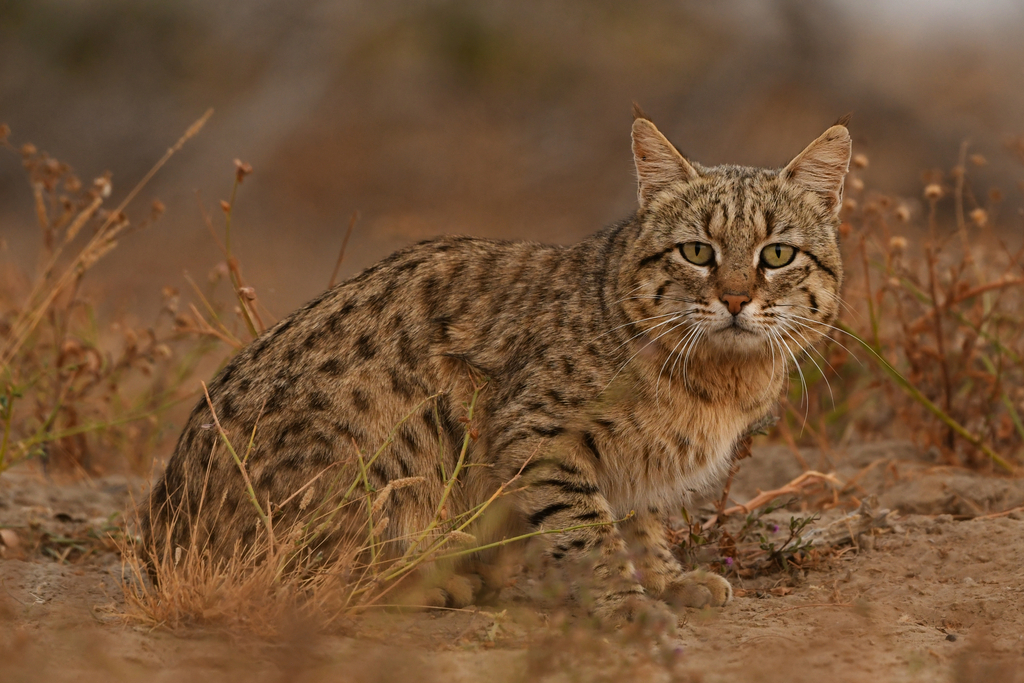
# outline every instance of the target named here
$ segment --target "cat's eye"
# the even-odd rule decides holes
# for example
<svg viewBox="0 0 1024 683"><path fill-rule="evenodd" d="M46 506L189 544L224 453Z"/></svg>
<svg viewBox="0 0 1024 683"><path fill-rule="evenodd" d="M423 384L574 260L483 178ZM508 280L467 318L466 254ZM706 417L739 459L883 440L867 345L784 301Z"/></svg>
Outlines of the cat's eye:
<svg viewBox="0 0 1024 683"><path fill-rule="evenodd" d="M691 263L702 266L710 264L714 257L714 252L712 246L706 243L696 242L689 242L681 245L680 250L684 258Z"/></svg>
<svg viewBox="0 0 1024 683"><path fill-rule="evenodd" d="M787 265L794 259L797 252L796 248L785 244L776 243L766 246L761 252L761 261L764 266L771 268L779 268Z"/></svg>

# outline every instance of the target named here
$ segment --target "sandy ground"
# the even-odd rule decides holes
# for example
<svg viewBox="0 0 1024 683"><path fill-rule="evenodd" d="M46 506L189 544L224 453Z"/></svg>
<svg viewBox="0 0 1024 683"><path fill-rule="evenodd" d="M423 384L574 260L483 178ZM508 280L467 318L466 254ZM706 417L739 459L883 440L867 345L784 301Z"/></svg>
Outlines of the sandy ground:
<svg viewBox="0 0 1024 683"><path fill-rule="evenodd" d="M313 633L297 625L276 642L198 628L173 633L124 624L120 558L103 530L113 528L139 483L116 477L62 485L24 467L0 478L0 679L4 681L178 680L529 681L649 680L654 681L1024 681L1024 513L992 515L1024 505L1024 481L938 466L907 444L883 442L828 453L802 452L810 467L836 473L859 497L877 493L880 507L896 511L885 528L850 545L832 548L813 569L733 578L739 596L722 611L687 611L675 639L658 642L643 634L595 631L580 617L529 600L513 588L497 606L469 610L363 617L333 635ZM744 463L730 496L740 502L787 482L802 470L786 448L765 445ZM761 521L785 523L794 513L779 509ZM838 509L823 514L819 526L844 514Z"/></svg>

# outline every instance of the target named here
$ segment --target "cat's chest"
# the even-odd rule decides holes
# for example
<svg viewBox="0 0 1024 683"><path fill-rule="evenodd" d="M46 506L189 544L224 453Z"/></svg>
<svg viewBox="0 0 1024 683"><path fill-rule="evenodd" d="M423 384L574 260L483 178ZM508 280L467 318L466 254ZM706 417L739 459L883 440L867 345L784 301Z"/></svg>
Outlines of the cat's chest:
<svg viewBox="0 0 1024 683"><path fill-rule="evenodd" d="M641 403L620 407L614 420L615 429L604 435L600 471L601 487L617 515L624 515L635 509L673 509L715 485L729 468L736 442L747 427L760 416L735 404L713 404L696 401L664 401L652 405Z"/></svg>

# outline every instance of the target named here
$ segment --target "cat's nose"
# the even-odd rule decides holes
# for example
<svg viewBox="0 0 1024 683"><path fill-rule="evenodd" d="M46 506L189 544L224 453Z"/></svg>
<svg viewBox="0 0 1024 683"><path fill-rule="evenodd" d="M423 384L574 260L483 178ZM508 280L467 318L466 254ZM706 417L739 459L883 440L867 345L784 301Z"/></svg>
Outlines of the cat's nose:
<svg viewBox="0 0 1024 683"><path fill-rule="evenodd" d="M722 301L726 304L730 313L734 316L739 314L743 305L751 300L749 295L746 293L726 293L721 296Z"/></svg>

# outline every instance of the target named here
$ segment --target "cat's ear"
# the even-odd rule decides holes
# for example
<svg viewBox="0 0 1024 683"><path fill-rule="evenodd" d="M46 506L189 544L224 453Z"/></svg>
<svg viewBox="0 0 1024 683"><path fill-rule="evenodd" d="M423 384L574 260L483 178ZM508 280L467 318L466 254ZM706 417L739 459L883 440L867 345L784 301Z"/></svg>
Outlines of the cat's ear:
<svg viewBox="0 0 1024 683"><path fill-rule="evenodd" d="M851 138L844 119L830 128L788 164L780 174L783 179L813 192L818 195L831 213L838 215L842 202L844 179L848 171L852 150Z"/></svg>
<svg viewBox="0 0 1024 683"><path fill-rule="evenodd" d="M636 116L632 128L632 147L638 179L638 199L642 207L660 190L676 182L687 182L697 177L697 172L655 126L652 122L635 109Z"/></svg>

